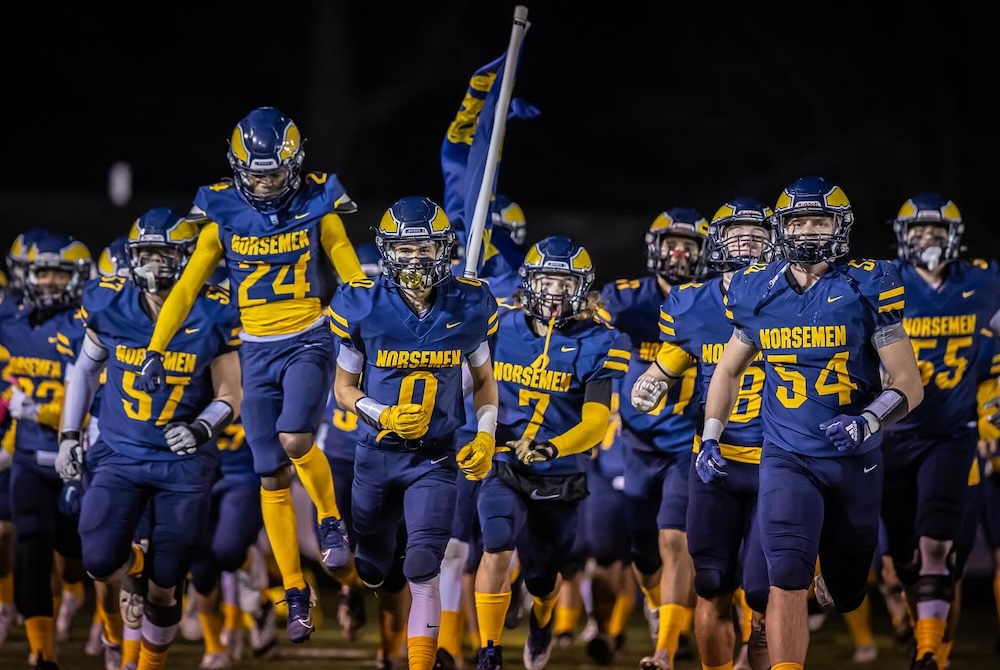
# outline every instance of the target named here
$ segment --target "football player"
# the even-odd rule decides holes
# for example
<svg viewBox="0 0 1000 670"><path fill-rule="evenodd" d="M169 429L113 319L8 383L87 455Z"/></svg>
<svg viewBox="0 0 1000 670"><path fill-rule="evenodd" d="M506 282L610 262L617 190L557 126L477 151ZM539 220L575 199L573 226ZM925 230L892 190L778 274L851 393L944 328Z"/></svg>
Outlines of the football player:
<svg viewBox="0 0 1000 670"><path fill-rule="evenodd" d="M126 243L131 277L109 276L88 284L80 311L87 331L69 379L56 467L64 480L78 477L82 467L81 430L104 371L108 377L101 392L100 439L87 450L88 484L81 508L79 524L85 568L91 576L118 586L126 575L141 577L144 594L138 667L163 668L180 620L184 580L207 531L212 482L218 466L217 438L237 415L240 400L239 329L238 313L226 290L212 285L202 289L183 324L183 332L164 353L165 385L148 394L137 387L146 344L167 297L176 286L196 239L196 229L179 211L157 207L144 213L134 222ZM152 509L147 548L133 542L146 509Z"/></svg>
<svg viewBox="0 0 1000 670"><path fill-rule="evenodd" d="M994 319L1000 321L1000 265L982 260L969 261L960 257L964 225L957 204L937 193L921 193L905 201L893 222L897 243L897 259L893 260L907 294L902 321L914 350L927 404L936 411L912 413L886 429L882 444L885 487L882 508L889 554L915 614L916 667L936 669L955 584L955 539L962 520L968 478L979 440L977 391L982 379L973 363L982 355L991 358L995 344L992 332L982 332Z"/></svg>
<svg viewBox="0 0 1000 670"><path fill-rule="evenodd" d="M760 353L766 369L761 408L763 442L758 483L758 519L770 585L766 615L770 659L775 670L802 670L808 648L807 593L815 574L817 597L824 593L842 613L859 608L868 591L868 576L877 542L882 491L881 430L902 418L923 399L922 383L902 321L905 289L895 268L889 262L847 258L853 211L843 189L821 177L802 177L784 189L774 208L772 224L783 261L751 265L734 273L726 296L727 314L735 328L718 361L708 389L700 448L716 455L703 464L710 469L725 471L717 457L723 432L736 405L746 369ZM883 366L891 385L883 388L880 370ZM824 572L816 576L817 555Z"/></svg>
<svg viewBox="0 0 1000 670"><path fill-rule="evenodd" d="M735 592L742 586L753 609L762 615L766 609L768 587L766 569L756 527L758 469L763 441L760 415L765 373L763 361L755 359L747 368L740 381L738 397L720 441L694 445L695 461L689 476L689 502L686 521L688 545L695 571L694 584L697 595L694 630L703 667L731 667L735 642L732 605ZM734 272L755 263L767 263L773 258L772 211L753 198L739 197L726 202L716 212L708 228L705 258L708 269L721 275L703 282L683 284L671 290L660 309L659 327L663 344L653 362L630 390L632 405L643 411L653 410L670 387L677 383L688 369L696 368L702 398L707 391L714 369L732 330L724 302ZM670 668L662 664L653 667Z"/></svg>
<svg viewBox="0 0 1000 670"><path fill-rule="evenodd" d="M64 560L63 581L75 585L85 578L80 561L80 541L74 518L59 512L63 485L54 467L58 445L58 422L63 403L65 370L63 358L83 332L75 315L81 293L91 274L92 258L87 246L68 235L36 230L24 263L15 274L24 282L21 301L10 301L12 312L0 320L0 358L4 359L1 384L11 420L13 455L10 471L9 502L16 537L14 593L17 611L24 617L29 646L38 667L55 668L52 578L55 552Z"/></svg>
<svg viewBox="0 0 1000 670"><path fill-rule="evenodd" d="M502 628L511 597L509 562L516 547L526 588L533 598L523 659L527 670L542 670L549 660L553 642L553 614L560 591L560 574L577 537L579 504L586 497L590 452L606 435L610 414L612 381L625 375L630 356L625 335L597 320L598 294L590 291L595 275L588 251L564 235L544 238L529 249L520 268L521 290L513 303L501 305L500 327L497 334L495 367L502 400L498 434L510 451L497 457L493 474L483 480L477 503L484 553L476 576L475 593L482 647L479 653L479 670L502 668Z"/></svg>
<svg viewBox="0 0 1000 670"><path fill-rule="evenodd" d="M357 574L370 589L381 586L389 574L396 553L398 525L404 522L407 534L403 569L412 597L408 623L407 655L410 668L428 670L434 666L440 620L439 571L450 535L456 500L455 475L460 468L468 478L481 479L490 471L495 445L497 394L488 339L496 332L497 301L483 282L452 276L450 252L455 239L449 220L440 206L425 197L409 196L396 201L384 214L375 234L381 252L383 273L379 278L353 281L339 289L331 306L331 329L342 339L334 386L339 407L358 415L361 434L355 450L352 508ZM465 422L462 383L462 361L468 361L478 422L476 436L455 454L455 432Z"/></svg>
<svg viewBox="0 0 1000 670"><path fill-rule="evenodd" d="M290 640L301 644L311 636L313 596L302 575L295 511L290 490L291 476L287 466L291 463L318 511L318 537L325 569L342 569L351 559L345 530L337 507L329 463L313 439L321 420L334 368L333 342L324 311L335 287L334 268L342 280L365 278L339 215L357 210L335 175L317 172L301 173L304 151L299 128L287 115L270 106L251 111L233 130L228 155L234 180L205 186L196 193L192 218L207 218L185 271L164 307L147 348L138 389L149 394L164 382L163 353L181 326L201 290L224 257L229 276L230 287L240 311L245 345L239 349L244 382L243 424L261 482L261 504L265 528L284 583L289 609L287 632Z"/></svg>
<svg viewBox="0 0 1000 670"><path fill-rule="evenodd" d="M681 633L690 627L694 606L693 569L687 547L686 518L689 473L698 409L696 370L692 366L649 413L638 410L629 403L622 403L621 411L625 464L625 486L627 518L631 535L633 571L646 598L655 653L643 659L644 668L671 663L679 647ZM674 207L657 215L645 235L648 276L638 279L622 279L606 284L601 291L607 321L630 336L632 353L629 369L621 388L628 390L655 359L661 344L657 324L660 306L674 286L695 280L709 222L693 208Z"/></svg>

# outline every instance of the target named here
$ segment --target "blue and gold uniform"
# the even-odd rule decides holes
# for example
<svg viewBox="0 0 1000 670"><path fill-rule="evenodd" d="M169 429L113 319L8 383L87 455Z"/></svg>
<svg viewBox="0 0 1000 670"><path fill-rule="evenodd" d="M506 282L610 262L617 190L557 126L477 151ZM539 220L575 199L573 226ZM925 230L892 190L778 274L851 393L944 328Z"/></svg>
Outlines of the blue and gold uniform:
<svg viewBox="0 0 1000 670"><path fill-rule="evenodd" d="M431 310L422 317L416 317L387 277L382 277L351 282L339 289L331 306L331 328L344 345L365 357L361 380L365 394L384 405L415 403L422 405L431 417L425 434L419 440L406 440L361 421L355 456L352 511L357 544L356 553L359 574L369 583L365 569L383 577L390 571L398 523L405 517L409 535L406 550L427 549L440 561L451 533L455 501L455 433L465 422L461 363L495 332L497 327L497 305L486 285L477 280L456 278L439 283ZM392 499L405 491L398 505Z"/></svg>
<svg viewBox="0 0 1000 670"><path fill-rule="evenodd" d="M632 559L642 574L653 575L661 565L656 529L685 530L688 489L687 482L698 409L697 370L692 367L651 412L645 413L634 408L630 402L622 402L621 412L625 467L625 492L628 502L628 523L632 538ZM622 389L631 389L637 379L655 359L661 345L657 320L664 294L658 275L640 278L617 280L604 286L600 295L604 304L602 316L617 329L629 335L631 356L628 370L622 382Z"/></svg>
<svg viewBox="0 0 1000 670"><path fill-rule="evenodd" d="M738 398L719 441L722 455L727 461L727 477L720 482L706 483L699 478L693 463L689 475L689 502L687 510L688 547L695 567L695 590L701 598L711 599L742 586L753 609L765 611L768 588L766 567L756 530L758 470L763 442L761 412L765 374L763 358L758 355L743 373ZM732 326L726 315L724 278L718 277L699 283L688 283L673 288L660 309L659 325L663 345L658 354L662 367L678 373L694 368L697 372L700 399L706 398L711 378L725 345L732 335ZM700 441L695 439L694 454L699 452Z"/></svg>
<svg viewBox="0 0 1000 670"><path fill-rule="evenodd" d="M169 422L192 422L215 396L210 366L216 358L238 348L239 316L225 289L209 285L201 290L178 335L164 354L165 384L151 393L139 390L136 384L154 323L142 306L143 292L123 277L103 277L87 286L81 310L85 324L109 353L101 409L101 440L87 452L87 465L93 476L84 499L79 526L84 542L84 565L91 574L102 576L112 574L128 560L134 531L148 503L155 507L145 574L158 585L181 584L203 540L212 482L219 464L218 447L213 439L201 445L193 456L181 456L168 447L163 429Z"/></svg>
<svg viewBox="0 0 1000 670"><path fill-rule="evenodd" d="M567 448L567 434L581 422L581 413L586 401L588 383L611 382L624 376L630 356L627 337L615 329L593 320L575 321L545 337L535 333L520 305L503 305L501 311L493 371L500 390L498 442L529 440L539 443L552 442L564 455L539 463L523 464L512 450L496 455L494 472L485 479L477 499L485 553L517 550L526 587L536 597L546 596L554 589L558 573L566 567L580 528L579 507L585 495L592 450L601 438L580 452Z"/></svg>
<svg viewBox="0 0 1000 670"><path fill-rule="evenodd" d="M914 412L886 429L882 447L886 470L882 511L889 549L904 585L912 585L916 578L913 556L920 536L952 540L962 518L969 471L974 459L979 435L977 393L980 385L988 376L977 363L985 357L987 368L996 345L991 331L982 332L1000 308L1000 270L996 262L956 260L948 264L942 282L936 287L928 283L908 261L894 261L907 291L902 321L912 344L922 378L927 406L935 408L933 412Z"/></svg>
<svg viewBox="0 0 1000 670"><path fill-rule="evenodd" d="M848 611L861 604L878 535L882 482L876 469L882 464L879 432L848 456L836 449L819 425L840 415L858 415L882 390L879 355L872 342L873 335L901 325L905 290L896 268L882 260L831 260L829 269L806 291L800 292L787 262L752 265L735 273L726 297L728 319L762 354L766 371L761 409L764 447L760 467L758 500L760 529L771 585L786 590L805 589L812 580L818 551L826 583L838 605Z"/></svg>
<svg viewBox="0 0 1000 670"><path fill-rule="evenodd" d="M23 616L30 650L41 663L53 659L53 594L51 584L56 551L63 557L62 576L66 583L77 584L84 577L80 568L81 545L75 517L61 513L60 499L64 484L54 468L58 449L58 427L65 395L65 356L75 348L84 331L75 315L83 285L89 278L93 262L87 247L70 236L36 230L20 261L22 296L3 305L6 316L0 318L0 387L9 403L10 423L2 448L14 447L9 477L9 504L16 540L14 556L14 599L18 613Z"/></svg>

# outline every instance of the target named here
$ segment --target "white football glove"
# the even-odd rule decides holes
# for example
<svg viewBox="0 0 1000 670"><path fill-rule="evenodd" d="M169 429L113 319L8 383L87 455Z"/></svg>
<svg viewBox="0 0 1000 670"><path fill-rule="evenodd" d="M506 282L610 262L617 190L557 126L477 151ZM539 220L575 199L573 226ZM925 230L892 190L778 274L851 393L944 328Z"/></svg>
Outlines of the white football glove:
<svg viewBox="0 0 1000 670"><path fill-rule="evenodd" d="M79 431L65 431L60 437L59 447L55 465L56 471L65 482L79 477L82 471L83 453Z"/></svg>
<svg viewBox="0 0 1000 670"><path fill-rule="evenodd" d="M643 374L637 379L631 390L631 402L634 408L643 412L648 412L656 406L666 392L668 387L666 382L658 380L652 376Z"/></svg>
<svg viewBox="0 0 1000 670"><path fill-rule="evenodd" d="M163 430L169 449L179 455L191 455L196 453L198 446L211 438L211 430L203 420L197 419L190 424L179 422L170 423Z"/></svg>
<svg viewBox="0 0 1000 670"><path fill-rule="evenodd" d="M8 403L10 415L15 419L20 420L36 421L38 416L38 406L32 397L25 394L21 388L16 384L12 386L12 393Z"/></svg>

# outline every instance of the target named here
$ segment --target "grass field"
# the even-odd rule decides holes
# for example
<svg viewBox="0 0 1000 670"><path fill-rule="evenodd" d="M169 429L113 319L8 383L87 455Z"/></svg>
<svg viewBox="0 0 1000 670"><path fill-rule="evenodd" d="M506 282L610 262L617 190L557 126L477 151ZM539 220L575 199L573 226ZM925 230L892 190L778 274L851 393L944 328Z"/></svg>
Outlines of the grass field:
<svg viewBox="0 0 1000 670"><path fill-rule="evenodd" d="M336 593L322 592L320 604L326 620L307 645L293 646L286 641L281 630L281 657L267 661L243 660L233 667L252 669L286 670L308 668L343 670L372 669L378 632L373 622L368 624L360 641L345 643L336 624ZM907 670L910 660L893 641L887 616L877 597L872 606L873 625L880 650L879 660L864 667L852 664L850 642L843 622L833 614L824 627L812 637L807 667L812 670L852 667L876 670ZM1000 657L994 653L997 619L992 600L992 587L987 580L967 583L965 591L966 603L950 666L954 670L971 669L1000 670ZM102 659L86 657L82 651L92 610L89 603L78 616L71 641L60 646L59 662L61 670L100 670L103 666ZM612 667L633 669L638 667L638 659L649 651L648 629L641 612L637 610L632 619L626 646ZM27 667L28 649L22 628L16 628L0 651L0 670ZM583 670L596 667L584 653L583 644L578 642L567 648L557 648L548 667L553 670ZM168 668L197 669L202 653L202 645L178 639L171 652ZM504 632L506 668L522 668L520 657L526 628ZM701 665L696 659L678 661L676 670L699 670ZM374 621L375 605L370 601L368 609L370 621ZM475 668L474 664L466 663L466 669Z"/></svg>

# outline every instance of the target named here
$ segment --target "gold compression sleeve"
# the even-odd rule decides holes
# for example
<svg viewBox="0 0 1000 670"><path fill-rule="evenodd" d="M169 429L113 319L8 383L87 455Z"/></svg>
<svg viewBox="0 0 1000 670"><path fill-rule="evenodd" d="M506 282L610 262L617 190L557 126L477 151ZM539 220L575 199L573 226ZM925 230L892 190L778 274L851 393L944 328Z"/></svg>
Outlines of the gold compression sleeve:
<svg viewBox="0 0 1000 670"><path fill-rule="evenodd" d="M177 331L185 321L202 288L223 257L223 250L219 237L218 224L210 221L200 232L196 247L181 276L165 301L156 322L148 349L162 354Z"/></svg>
<svg viewBox="0 0 1000 670"><path fill-rule="evenodd" d="M347 282L366 278L354 248L348 237L341 217L334 213L328 213L322 219L320 225L320 232L321 244L342 282Z"/></svg>
<svg viewBox="0 0 1000 670"><path fill-rule="evenodd" d="M675 344L664 342L657 353L656 360L662 369L666 370L679 376L683 374L687 369L696 364L697 361L688 353Z"/></svg>
<svg viewBox="0 0 1000 670"><path fill-rule="evenodd" d="M584 452L599 444L607 431L610 418L610 408L603 403L590 401L584 403L580 422L562 434L549 440L558 450L559 457Z"/></svg>

